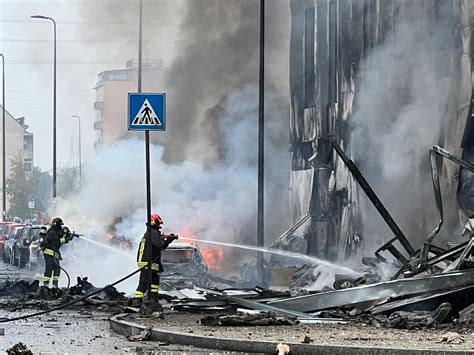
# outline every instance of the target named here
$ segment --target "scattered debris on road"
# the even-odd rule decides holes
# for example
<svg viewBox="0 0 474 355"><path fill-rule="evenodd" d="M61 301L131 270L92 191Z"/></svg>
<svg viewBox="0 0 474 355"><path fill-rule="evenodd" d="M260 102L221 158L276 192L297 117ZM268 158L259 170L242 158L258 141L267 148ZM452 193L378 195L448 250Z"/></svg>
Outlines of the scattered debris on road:
<svg viewBox="0 0 474 355"><path fill-rule="evenodd" d="M11 347L6 351L8 355L30 355L34 354L27 348L27 346L20 342Z"/></svg>
<svg viewBox="0 0 474 355"><path fill-rule="evenodd" d="M138 334L136 335L132 335L127 337L128 340L133 341L146 341L150 339L152 327L151 329L151 325L150 327L148 327Z"/></svg>
<svg viewBox="0 0 474 355"><path fill-rule="evenodd" d="M292 325L300 323L295 318L283 317L277 317L273 315L268 313L254 315L248 314L222 315L218 316L217 315L207 316L199 321L202 325L209 326L263 326L286 325Z"/></svg>

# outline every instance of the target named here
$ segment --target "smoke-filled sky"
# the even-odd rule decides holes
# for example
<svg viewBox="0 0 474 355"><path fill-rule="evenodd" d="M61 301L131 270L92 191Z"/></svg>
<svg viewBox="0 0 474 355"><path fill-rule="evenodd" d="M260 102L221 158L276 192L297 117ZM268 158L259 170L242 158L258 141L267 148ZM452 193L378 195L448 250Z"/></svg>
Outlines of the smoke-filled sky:
<svg viewBox="0 0 474 355"><path fill-rule="evenodd" d="M166 230L178 232L185 226L200 238L215 240L255 242L256 216L259 28L259 0L143 0L144 25L143 34L145 59L164 59L164 81L159 84L167 94L167 130L158 141L152 132L152 140L162 142L151 148L153 209L163 215ZM77 125L71 115L78 115L82 117L84 170L83 189L67 200L58 195L58 213L72 229L100 238L105 234L108 225L117 217L124 217L116 227L119 233L135 241L142 235L146 218L145 204L144 143L137 139L129 139L93 153L94 92L93 88L101 71L122 68L129 59L138 57L138 0L0 0L1 50L6 58L7 86L7 109L15 116L25 116L35 136L35 163L45 170L51 170L52 94L52 23L30 19L30 15L39 14L52 17L57 21L58 85L58 166L68 165L76 156ZM287 0L267 2L266 15L266 131L266 236L275 236L288 228L288 184L289 164L288 141L288 108L289 6ZM117 275L105 274L97 282L109 282L123 271L117 269ZM107 263L120 264L122 256L117 255ZM88 263L94 271L106 267L95 263ZM80 269L73 272L89 274L82 262Z"/></svg>
<svg viewBox="0 0 474 355"><path fill-rule="evenodd" d="M39 14L54 18L57 23L57 94L58 166L77 165L77 120L71 115L80 115L82 121L83 161L93 154L94 88L99 73L105 70L123 68L128 60L138 56L138 0L0 0L0 51L6 57L6 107L14 117L25 116L36 139L35 164L47 171L52 168L52 142L53 30L51 21L31 19L30 15ZM197 130L210 130L208 121L212 121L212 117L203 118L203 111L216 105L238 84L257 81L259 0L228 1L202 0L143 0L144 27L143 31L144 59L163 59L167 79L162 84L171 103L168 107L176 111L168 111L170 129L174 129L173 135L186 140ZM281 92L288 93L288 51L280 52L288 47L288 0L278 0L267 4L267 72L271 65L277 66L274 77L269 76L267 87L278 85ZM186 148L178 155L181 160L207 142L197 140L196 147ZM203 151L204 155L212 159L212 153ZM190 115L199 117L189 122Z"/></svg>
<svg viewBox="0 0 474 355"><path fill-rule="evenodd" d="M97 75L104 70L122 68L131 57L137 58L138 0L0 0L0 51L6 57L6 107L14 117L25 116L30 129L35 135L35 164L47 171L52 169L52 154L53 28L51 21L30 19L31 15L39 14L54 18L57 23L57 102L58 166L77 165L78 158L77 149L78 134L77 121L72 115L79 115L82 120L83 155L84 161L93 154L94 133L93 128L94 115L93 104L95 100L93 87L97 81ZM179 28L184 1L154 1L144 0L144 48L153 48L153 53L145 52L145 57L161 58L169 65L175 54L175 41ZM152 3L161 9L158 13L150 13L146 8Z"/></svg>

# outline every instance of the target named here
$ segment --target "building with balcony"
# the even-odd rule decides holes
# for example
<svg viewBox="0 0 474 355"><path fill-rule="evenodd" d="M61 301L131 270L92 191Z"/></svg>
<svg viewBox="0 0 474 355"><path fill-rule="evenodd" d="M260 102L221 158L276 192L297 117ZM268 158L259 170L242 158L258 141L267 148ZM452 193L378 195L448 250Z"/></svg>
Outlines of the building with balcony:
<svg viewBox="0 0 474 355"><path fill-rule="evenodd" d="M98 76L98 80L94 88L96 96L94 104L94 109L96 113L94 125L95 135L94 149L103 144L110 145L116 141L131 136L127 129L127 107L128 93L137 91L138 65L137 60L131 59L126 63L126 67L122 69L109 70L101 72ZM143 60L142 66L143 86L149 90L161 82L163 65L162 60Z"/></svg>

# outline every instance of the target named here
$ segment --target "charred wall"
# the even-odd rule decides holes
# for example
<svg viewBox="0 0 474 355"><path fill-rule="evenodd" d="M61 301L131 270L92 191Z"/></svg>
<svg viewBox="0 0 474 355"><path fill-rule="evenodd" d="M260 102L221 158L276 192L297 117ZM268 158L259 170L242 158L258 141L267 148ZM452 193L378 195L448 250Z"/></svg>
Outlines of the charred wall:
<svg viewBox="0 0 474 355"><path fill-rule="evenodd" d="M473 133L465 125L470 122L471 88L471 2L462 0L443 1L437 0L416 1L394 0L292 0L290 4L291 15L290 70L290 94L291 200L294 222L310 211L312 223L308 231L308 253L333 259L345 259L359 248L362 237L366 249L373 249L393 236L344 166L331 150L329 141L333 136L359 167L412 244L417 247L433 228L436 221L427 150L436 143L460 155L463 148L472 147ZM445 242L458 233L460 208L455 202L459 167L443 162L442 187L444 193L446 221L439 242ZM470 197L472 176L461 173L462 184Z"/></svg>

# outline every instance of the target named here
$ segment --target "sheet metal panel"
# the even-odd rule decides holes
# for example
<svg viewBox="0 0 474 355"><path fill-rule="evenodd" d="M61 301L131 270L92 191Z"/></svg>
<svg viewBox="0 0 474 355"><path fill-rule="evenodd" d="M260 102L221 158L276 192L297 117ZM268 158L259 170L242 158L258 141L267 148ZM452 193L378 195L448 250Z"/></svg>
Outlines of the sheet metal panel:
<svg viewBox="0 0 474 355"><path fill-rule="evenodd" d="M435 275L427 277L417 277L406 279L397 280L340 290L319 293L311 295L296 297L290 299L271 302L268 304L277 307L302 312L312 312L324 309L383 299L430 292L437 292L461 287L474 285L474 271L466 271L462 272L455 272Z"/></svg>

